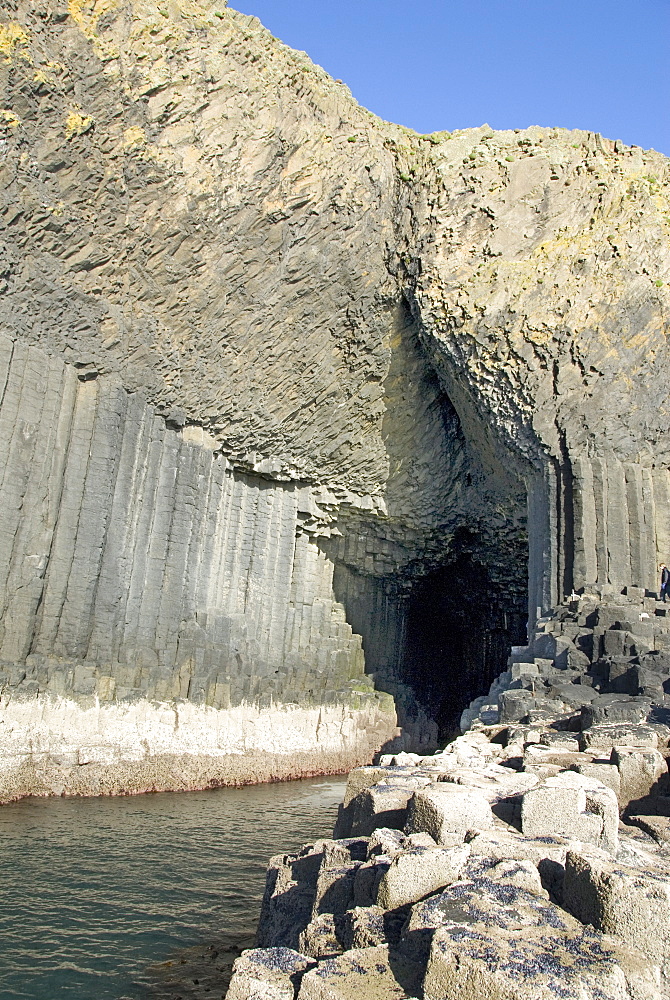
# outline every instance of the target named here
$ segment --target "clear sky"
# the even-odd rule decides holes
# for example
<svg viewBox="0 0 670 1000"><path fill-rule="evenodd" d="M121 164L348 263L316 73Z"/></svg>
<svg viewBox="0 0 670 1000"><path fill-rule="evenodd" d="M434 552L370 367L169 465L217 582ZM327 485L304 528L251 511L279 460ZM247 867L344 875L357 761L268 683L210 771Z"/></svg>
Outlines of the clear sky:
<svg viewBox="0 0 670 1000"><path fill-rule="evenodd" d="M424 133L489 124L493 128L522 128L533 124L585 129L670 155L670 0L382 0L230 0L230 6L258 17L273 34L292 47L305 50L313 60L349 86L357 100L379 116Z"/></svg>

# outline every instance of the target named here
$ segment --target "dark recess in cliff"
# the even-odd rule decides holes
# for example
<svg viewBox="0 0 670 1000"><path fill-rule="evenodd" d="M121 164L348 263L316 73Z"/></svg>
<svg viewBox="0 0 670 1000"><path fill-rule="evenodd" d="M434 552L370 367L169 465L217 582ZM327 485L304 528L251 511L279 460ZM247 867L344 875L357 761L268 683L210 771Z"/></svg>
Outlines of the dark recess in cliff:
<svg viewBox="0 0 670 1000"><path fill-rule="evenodd" d="M406 676L420 703L427 708L431 707L441 743L459 734L458 722L463 708L488 688L495 677L504 670L511 645L520 645L526 641L526 616L522 605L493 582L487 568L464 552L452 562L417 581L411 593L407 623L406 660ZM524 566L518 566L519 577L523 580Z"/></svg>

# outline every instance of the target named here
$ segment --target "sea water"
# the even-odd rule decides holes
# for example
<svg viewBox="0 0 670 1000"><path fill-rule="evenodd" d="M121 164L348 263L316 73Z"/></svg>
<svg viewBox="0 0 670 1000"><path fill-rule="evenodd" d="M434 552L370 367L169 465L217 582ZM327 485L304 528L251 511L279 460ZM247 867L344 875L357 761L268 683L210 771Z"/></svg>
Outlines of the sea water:
<svg viewBox="0 0 670 1000"><path fill-rule="evenodd" d="M330 834L345 780L323 778L245 788L94 799L29 799L0 808L0 997L40 1000L142 1000L146 998L219 998L224 994L231 962L243 947L251 947L263 889L266 864L271 854L292 852L304 843Z"/></svg>

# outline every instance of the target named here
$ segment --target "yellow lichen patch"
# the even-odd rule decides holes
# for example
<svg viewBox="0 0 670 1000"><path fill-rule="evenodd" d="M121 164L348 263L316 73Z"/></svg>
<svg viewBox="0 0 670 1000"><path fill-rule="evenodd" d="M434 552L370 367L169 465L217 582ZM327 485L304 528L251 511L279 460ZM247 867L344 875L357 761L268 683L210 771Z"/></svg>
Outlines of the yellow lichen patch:
<svg viewBox="0 0 670 1000"><path fill-rule="evenodd" d="M646 348L650 339L650 334L643 332L638 332L630 336L623 338L624 347L629 350L642 350Z"/></svg>
<svg viewBox="0 0 670 1000"><path fill-rule="evenodd" d="M29 35L18 24L12 22L0 25L0 57L7 61L11 60L16 50L26 46L29 41Z"/></svg>
<svg viewBox="0 0 670 1000"><path fill-rule="evenodd" d="M132 126L124 131L123 144L123 148L127 150L135 149L146 144L146 135L143 128L136 126Z"/></svg>
<svg viewBox="0 0 670 1000"><path fill-rule="evenodd" d="M33 78L34 82L41 84L45 86L54 87L58 87L58 76L63 75L67 72L66 68L62 63L56 62L50 62L35 71Z"/></svg>
<svg viewBox="0 0 670 1000"><path fill-rule="evenodd" d="M97 22L105 14L119 7L119 0L68 0L68 8L70 15L86 38L91 42L98 57L106 63L119 58L119 49L114 43L100 38L97 33L98 27ZM110 71L115 75L114 67Z"/></svg>
<svg viewBox="0 0 670 1000"><path fill-rule="evenodd" d="M117 0L68 0L68 11L71 17L88 37L95 33L98 19L104 14L118 6Z"/></svg>
<svg viewBox="0 0 670 1000"><path fill-rule="evenodd" d="M8 109L0 109L0 127L3 126L10 129L15 129L21 124L21 120L15 113Z"/></svg>
<svg viewBox="0 0 670 1000"><path fill-rule="evenodd" d="M182 151L182 170L188 175L194 174L197 170L200 159L203 152L193 145L187 145Z"/></svg>
<svg viewBox="0 0 670 1000"><path fill-rule="evenodd" d="M94 125L94 120L92 116L87 116L78 111L74 110L68 113L65 124L68 138L80 135L88 131Z"/></svg>

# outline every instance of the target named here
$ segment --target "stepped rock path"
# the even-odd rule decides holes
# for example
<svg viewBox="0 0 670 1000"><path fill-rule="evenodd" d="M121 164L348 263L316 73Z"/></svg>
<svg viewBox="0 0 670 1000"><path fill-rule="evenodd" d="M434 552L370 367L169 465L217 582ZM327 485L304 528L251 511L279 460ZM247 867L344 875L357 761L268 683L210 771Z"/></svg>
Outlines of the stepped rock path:
<svg viewBox="0 0 670 1000"><path fill-rule="evenodd" d="M669 165L663 156L586 133L547 127L496 133L488 127L424 136L379 120L355 103L346 87L272 37L257 21L210 0L6 0L0 13L0 799L30 794L92 794L200 787L346 769L368 761L377 749L430 751L456 732L461 713L505 668L510 648L575 589L655 589L658 562L670 556L669 316L670 242Z"/></svg>
<svg viewBox="0 0 670 1000"><path fill-rule="evenodd" d="M235 961L226 1000L279 997L301 1000L392 1000L416 996L428 1000L515 1000L520 997L536 1000L661 1000L670 996L670 694L670 625L664 604L630 586L623 595L602 587L568 601L539 623L528 646L514 648L507 671L498 677L487 698L479 698L462 714L463 734L433 756L401 752L351 772L333 837L270 860L256 946Z"/></svg>

